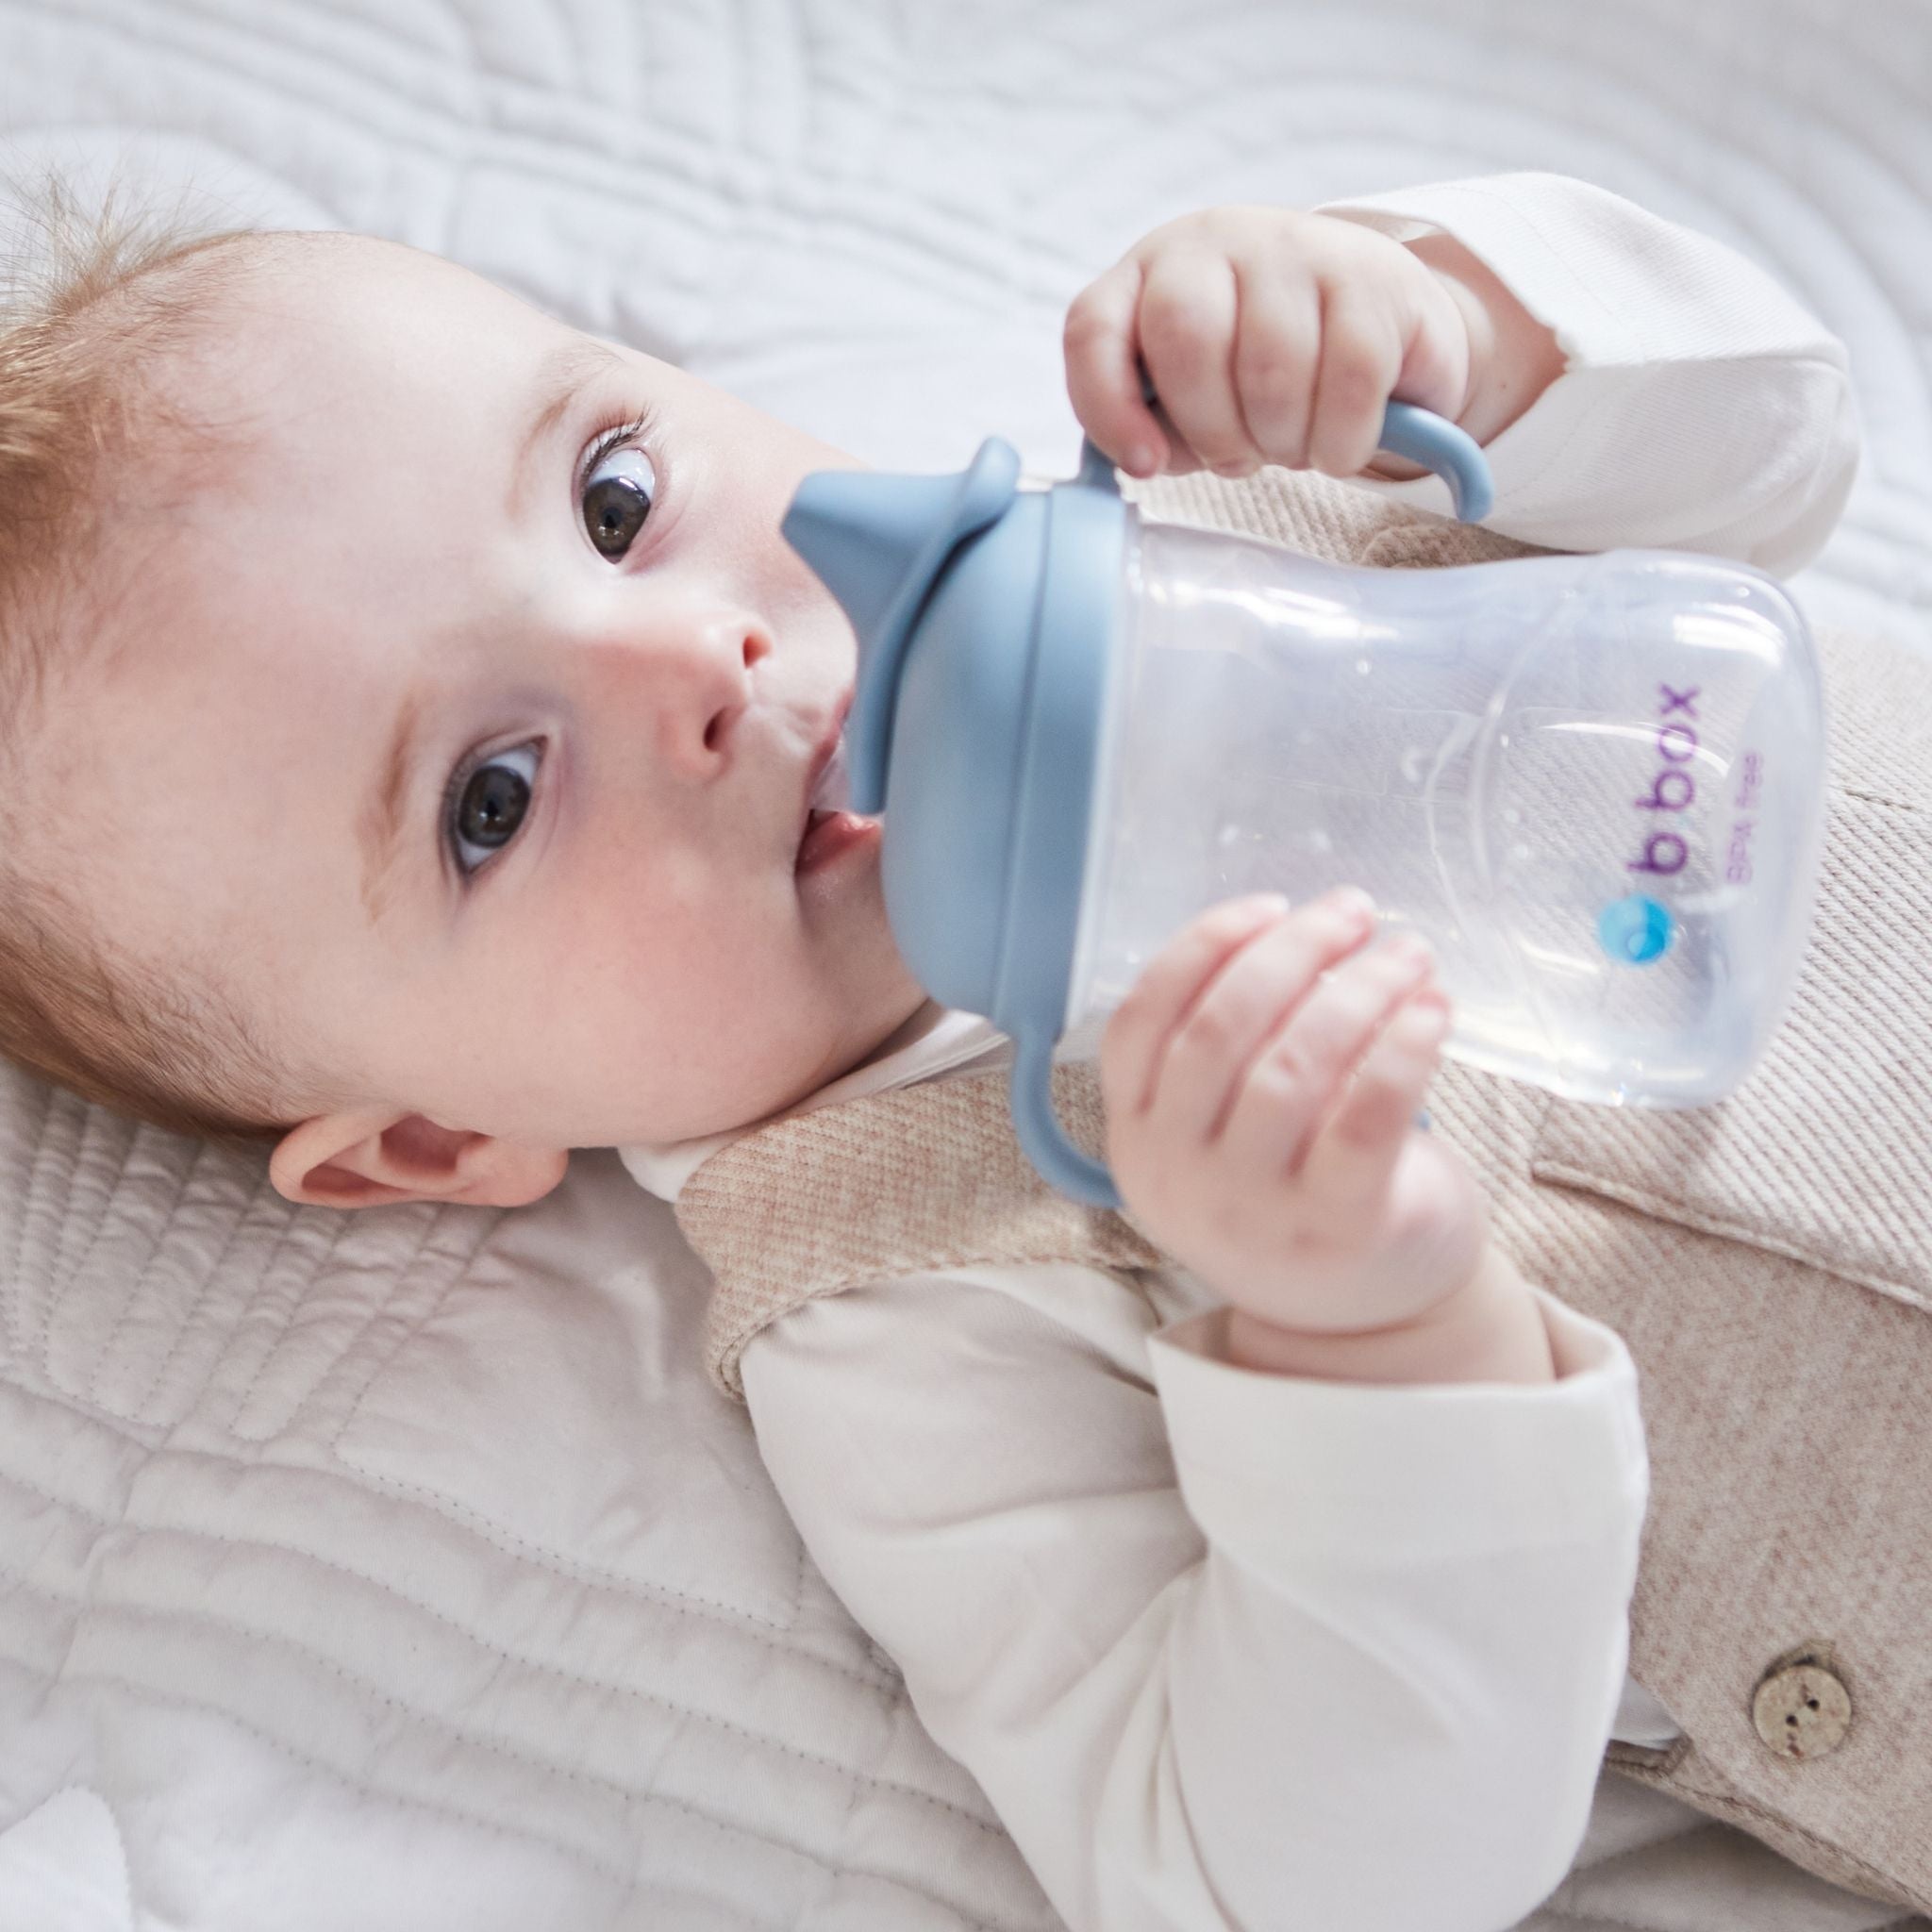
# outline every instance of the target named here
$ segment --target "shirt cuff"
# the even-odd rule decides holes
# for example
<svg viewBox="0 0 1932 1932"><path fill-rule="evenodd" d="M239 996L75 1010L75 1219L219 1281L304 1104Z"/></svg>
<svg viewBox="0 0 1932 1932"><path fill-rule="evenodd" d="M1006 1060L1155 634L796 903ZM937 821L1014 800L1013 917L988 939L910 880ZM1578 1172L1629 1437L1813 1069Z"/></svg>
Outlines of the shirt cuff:
<svg viewBox="0 0 1932 1932"><path fill-rule="evenodd" d="M1578 258L1598 268L1624 258L1647 237L1623 231L1661 227L1657 219L1604 191L1576 194L1575 185L1554 177L1513 175L1442 183L1325 205L1316 211L1362 224L1404 243L1430 232L1446 232L1482 260L1533 316L1551 329L1571 365L1601 366L1646 362L1654 353L1640 328L1605 299L1597 278L1580 272Z"/></svg>
<svg viewBox="0 0 1932 1932"><path fill-rule="evenodd" d="M1430 231L1450 234L1488 265L1524 308L1552 330L1567 366L1528 409L1485 446L1496 491L1487 525L1506 534L1561 550L1690 543L1752 559L1761 549L1786 566L1792 547L1778 531L1727 530L1775 498L1766 468L1790 442L1808 471L1825 461L1835 392L1844 388L1844 347L1767 275L1718 241L1677 226L1607 191L1556 175L1516 174L1412 188L1325 205L1320 212L1360 224L1404 243ZM1379 494L1437 515L1454 513L1447 486L1434 476L1401 483L1357 478ZM1738 446L1740 421L1770 444L1770 458ZM1825 504L1824 522L1804 555L1822 543L1836 504ZM1790 522L1803 506L1776 512Z"/></svg>
<svg viewBox="0 0 1932 1932"><path fill-rule="evenodd" d="M1372 1385L1316 1381L1239 1368L1224 1354L1225 1309L1213 1310L1159 1331L1148 1343L1182 1491L1205 1536L1253 1569L1306 1581L1311 1562L1325 1560L1338 1568L1412 1567L1506 1549L1563 1546L1628 1535L1634 1544L1647 1496L1647 1468L1634 1361L1615 1332L1533 1289L1549 1332L1558 1379L1546 1384Z"/></svg>
<svg viewBox="0 0 1932 1932"><path fill-rule="evenodd" d="M1541 204L1570 186L1513 175L1438 184L1325 205L1317 211L1355 222L1404 243L1429 233L1447 233L1485 262L1530 314L1551 330L1567 361L1564 370L1524 415L1490 441L1485 451L1494 484L1494 505L1485 523L1508 531L1524 513L1534 520L1551 476L1607 398L1600 386L1574 379L1580 370L1642 365L1646 356L1641 336L1574 266L1582 209L1564 205L1558 218ZM1439 515L1455 514L1447 483L1432 475L1398 483L1370 476L1357 479L1391 500Z"/></svg>

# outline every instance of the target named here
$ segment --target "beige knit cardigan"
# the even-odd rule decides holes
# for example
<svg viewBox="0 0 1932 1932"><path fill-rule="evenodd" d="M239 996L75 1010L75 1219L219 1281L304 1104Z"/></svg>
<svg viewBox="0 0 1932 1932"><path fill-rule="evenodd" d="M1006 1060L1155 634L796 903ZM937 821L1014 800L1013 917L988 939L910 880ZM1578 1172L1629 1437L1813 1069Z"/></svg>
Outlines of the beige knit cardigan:
<svg viewBox="0 0 1932 1932"><path fill-rule="evenodd" d="M1932 662L1854 637L1821 638L1831 716L1832 785L1820 907L1792 1008L1753 1078L1723 1106L1674 1114L1582 1106L1451 1064L1431 1091L1431 1112L1485 1185L1498 1237L1529 1276L1623 1333L1640 1368L1654 1486L1633 1611L1631 1670L1674 1713L1687 1736L1663 1753L1612 1745L1616 1768L1749 1830L1819 1875L1874 1897L1932 1911ZM748 1134L712 1157L685 1187L677 1216L717 1279L710 1313L711 1371L735 1394L738 1353L758 1330L810 1296L944 1266L1076 1260L1117 1270L1161 1259L1123 1217L1086 1210L1046 1190L1021 1157L1008 1123L1004 1074L935 1081L804 1114ZM1257 533L1335 560L1423 567L1520 554L1524 546L1397 508L1368 492L1273 471L1246 486L1199 476L1141 489L1150 513ZM1091 1150L1105 1133L1091 1073L1068 1066L1056 1074L1061 1116Z"/></svg>

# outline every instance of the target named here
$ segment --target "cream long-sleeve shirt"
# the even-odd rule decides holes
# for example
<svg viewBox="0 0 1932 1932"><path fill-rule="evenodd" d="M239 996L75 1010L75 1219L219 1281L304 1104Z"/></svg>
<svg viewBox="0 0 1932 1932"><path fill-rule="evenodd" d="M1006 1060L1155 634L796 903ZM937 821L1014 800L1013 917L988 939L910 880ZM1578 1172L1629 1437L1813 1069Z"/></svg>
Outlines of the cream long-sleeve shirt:
<svg viewBox="0 0 1932 1932"><path fill-rule="evenodd" d="M749 1342L741 1369L762 1455L814 1557L850 1609L898 1663L927 1728L978 1778L1058 1910L1077 1932L1284 1927L1492 1932L1514 1924L1559 1883L1582 1837L1605 1740L1667 1743L1676 1727L1624 1668L1647 1473L1633 1364L1617 1336L1539 1291L1558 1374L1548 1386L1362 1387L1255 1374L1227 1361L1213 1297L1178 1268L1136 1288L1080 1267L960 1269L808 1302ZM1406 239L1435 226L1457 235L1557 333L1569 367L1491 448L1497 528L1554 546L1683 545L1789 571L1818 551L1848 491L1857 441L1842 348L1760 273L1729 252L1579 182L1518 175L1409 191L1332 208ZM1000 1063L1008 1045L986 1021L927 1006L865 1064L800 1104L803 1108ZM724 1136L623 1154L640 1183L670 1199ZM1446 509L1434 479L1378 489Z"/></svg>

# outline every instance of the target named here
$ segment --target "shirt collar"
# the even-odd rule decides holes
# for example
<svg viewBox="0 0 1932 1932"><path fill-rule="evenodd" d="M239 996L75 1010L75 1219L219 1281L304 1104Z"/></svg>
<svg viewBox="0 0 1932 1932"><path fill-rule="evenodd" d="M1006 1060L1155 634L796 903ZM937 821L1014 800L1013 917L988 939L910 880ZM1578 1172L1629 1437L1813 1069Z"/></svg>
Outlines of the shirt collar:
<svg viewBox="0 0 1932 1932"><path fill-rule="evenodd" d="M981 1059L997 1060L1008 1046L1007 1037L986 1019L927 1001L859 1064L791 1107L762 1120L722 1132L673 1142L638 1144L617 1149L625 1167L643 1188L661 1198L675 1202L688 1179L711 1155L757 1127L830 1105L938 1076Z"/></svg>

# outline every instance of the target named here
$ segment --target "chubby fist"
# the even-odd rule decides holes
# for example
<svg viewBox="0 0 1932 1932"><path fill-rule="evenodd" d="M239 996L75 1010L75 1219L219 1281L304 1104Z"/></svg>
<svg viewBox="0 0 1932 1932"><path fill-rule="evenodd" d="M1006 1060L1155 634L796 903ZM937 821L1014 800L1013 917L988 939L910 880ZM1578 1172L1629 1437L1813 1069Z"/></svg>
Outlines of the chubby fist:
<svg viewBox="0 0 1932 1932"><path fill-rule="evenodd" d="M1316 469L1342 478L1362 472L1376 451L1385 405L1392 395L1457 421L1472 399L1473 323L1487 346L1487 311L1463 279L1435 272L1426 247L1413 249L1341 217L1264 207L1226 207L1181 217L1151 232L1073 302L1064 327L1067 383L1074 411L1096 446L1134 476L1208 469L1225 476L1247 475L1264 464ZM1159 400L1159 416L1143 401L1142 368Z"/></svg>
<svg viewBox="0 0 1932 1932"><path fill-rule="evenodd" d="M1144 1229L1235 1307L1274 1327L1315 1335L1354 1334L1408 1324L1470 1283L1485 1252L1488 1215L1472 1175L1441 1140L1414 1124L1451 1018L1425 944L1407 935L1371 943L1376 922L1368 896L1351 887L1291 910L1278 895L1227 901L1198 917L1152 960L1108 1023L1099 1055L1109 1163L1128 1210Z"/></svg>

